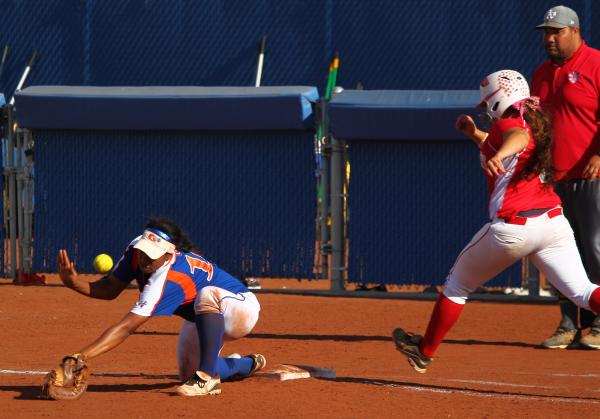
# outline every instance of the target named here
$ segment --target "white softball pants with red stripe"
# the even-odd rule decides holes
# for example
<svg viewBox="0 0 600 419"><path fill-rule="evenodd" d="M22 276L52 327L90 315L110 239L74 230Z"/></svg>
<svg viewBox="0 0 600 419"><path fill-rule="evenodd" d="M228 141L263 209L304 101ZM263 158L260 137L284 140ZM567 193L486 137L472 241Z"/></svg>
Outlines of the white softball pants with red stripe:
<svg viewBox="0 0 600 419"><path fill-rule="evenodd" d="M240 293L233 293L218 287L209 286L202 289L195 302L195 313L223 313L225 324L224 340L234 340L242 337L251 332L259 318L260 305L256 297L252 292ZM200 365L200 347L198 334L195 322L184 320L180 332L178 342L178 367L180 379L184 381L193 375Z"/></svg>
<svg viewBox="0 0 600 419"><path fill-rule="evenodd" d="M468 245L462 250L448 276L443 294L455 303L464 304L470 293L523 257L528 256L537 268L544 273L552 285L578 306L589 309L589 300L593 291L599 287L588 279L569 223L563 214L550 219L546 213L537 217L528 218L525 225L510 224L503 221L495 221L487 224L476 234Z"/></svg>

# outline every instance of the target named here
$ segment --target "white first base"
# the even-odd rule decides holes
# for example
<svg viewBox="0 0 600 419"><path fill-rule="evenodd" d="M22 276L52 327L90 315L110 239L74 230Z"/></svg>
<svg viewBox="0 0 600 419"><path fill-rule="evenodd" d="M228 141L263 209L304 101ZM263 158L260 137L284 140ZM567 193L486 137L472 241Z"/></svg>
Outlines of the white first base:
<svg viewBox="0 0 600 419"><path fill-rule="evenodd" d="M257 373L256 375L261 377L277 379L281 381L309 378L319 378L336 379L336 370L325 368L302 365L278 364L274 368L267 371Z"/></svg>

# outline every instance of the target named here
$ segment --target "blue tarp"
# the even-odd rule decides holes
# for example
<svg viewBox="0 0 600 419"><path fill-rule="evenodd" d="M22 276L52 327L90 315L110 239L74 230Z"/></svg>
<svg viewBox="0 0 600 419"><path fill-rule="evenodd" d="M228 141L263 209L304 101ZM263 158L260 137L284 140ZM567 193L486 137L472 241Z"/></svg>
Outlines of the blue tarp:
<svg viewBox="0 0 600 419"><path fill-rule="evenodd" d="M19 125L24 128L37 129L161 130L277 130L304 129L312 125L312 103L319 98L316 87L300 86L270 87L208 87L186 86L119 87L58 86L32 86L15 94L15 104L18 114Z"/></svg>
<svg viewBox="0 0 600 419"><path fill-rule="evenodd" d="M404 140L461 140L465 137L454 129L454 123L459 113L477 114L475 107L479 101L479 92L475 90L422 91L402 90L377 90L371 91L347 90L334 96L329 105L330 131L335 137L343 139Z"/></svg>

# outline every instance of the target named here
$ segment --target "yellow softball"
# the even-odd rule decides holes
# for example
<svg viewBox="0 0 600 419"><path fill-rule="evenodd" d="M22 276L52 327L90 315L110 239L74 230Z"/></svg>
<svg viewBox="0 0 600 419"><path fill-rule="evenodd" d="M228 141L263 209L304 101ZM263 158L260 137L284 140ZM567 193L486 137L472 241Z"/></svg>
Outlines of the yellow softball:
<svg viewBox="0 0 600 419"><path fill-rule="evenodd" d="M111 257L107 254L99 254L94 258L93 263L93 267L97 273L107 273L112 269L113 265L113 261Z"/></svg>

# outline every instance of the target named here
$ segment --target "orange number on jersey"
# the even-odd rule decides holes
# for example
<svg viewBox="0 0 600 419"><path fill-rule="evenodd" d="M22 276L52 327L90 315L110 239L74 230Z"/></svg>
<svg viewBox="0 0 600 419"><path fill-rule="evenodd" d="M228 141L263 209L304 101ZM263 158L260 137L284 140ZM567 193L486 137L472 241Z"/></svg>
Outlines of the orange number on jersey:
<svg viewBox="0 0 600 419"><path fill-rule="evenodd" d="M208 262L204 260L196 258L191 257L188 255L186 255L186 259L190 267L191 274L193 275L196 268L200 269L208 274L207 281L211 281L213 274L213 265Z"/></svg>

